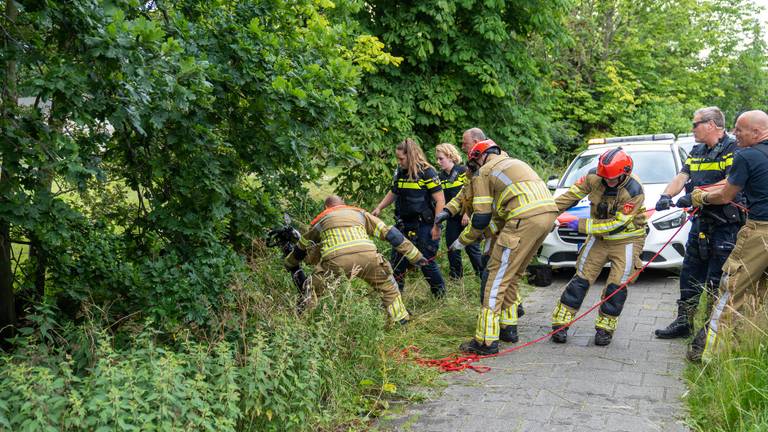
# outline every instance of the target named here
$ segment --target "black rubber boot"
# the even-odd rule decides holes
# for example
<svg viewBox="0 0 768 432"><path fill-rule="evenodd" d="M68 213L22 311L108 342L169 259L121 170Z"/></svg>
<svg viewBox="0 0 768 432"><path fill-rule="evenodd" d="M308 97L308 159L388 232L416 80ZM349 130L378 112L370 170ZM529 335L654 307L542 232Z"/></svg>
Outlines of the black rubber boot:
<svg viewBox="0 0 768 432"><path fill-rule="evenodd" d="M658 329L654 332L656 337L662 339L685 338L691 335L692 327L692 319L695 310L683 301L678 300L678 314L676 319L664 329Z"/></svg>
<svg viewBox="0 0 768 432"><path fill-rule="evenodd" d="M564 329L556 333L555 333L551 336L551 340L556 343L565 343L567 340L567 333L568 329L564 327ZM552 330L556 330L564 326L552 326Z"/></svg>
<svg viewBox="0 0 768 432"><path fill-rule="evenodd" d="M706 341L707 333L707 327L703 327L705 328L700 329L691 343L688 348L686 355L687 359L692 362L697 363L701 362L702 355L704 350Z"/></svg>
<svg viewBox="0 0 768 432"><path fill-rule="evenodd" d="M474 338L469 341L462 343L459 348L460 352L471 353L481 355L486 355L497 354L499 351L498 345L499 345L498 341L491 342L491 345L486 345L478 342Z"/></svg>
<svg viewBox="0 0 768 432"><path fill-rule="evenodd" d="M600 346L605 346L610 344L612 340L612 333L602 328L597 328L595 336L595 345Z"/></svg>
<svg viewBox="0 0 768 432"><path fill-rule="evenodd" d="M518 342L519 339L517 329L517 325L510 325L500 329L500 339L505 342L514 343Z"/></svg>
<svg viewBox="0 0 768 432"><path fill-rule="evenodd" d="M523 317L525 313L524 308L522 303L519 303L517 306L517 314L518 318L519 318Z"/></svg>

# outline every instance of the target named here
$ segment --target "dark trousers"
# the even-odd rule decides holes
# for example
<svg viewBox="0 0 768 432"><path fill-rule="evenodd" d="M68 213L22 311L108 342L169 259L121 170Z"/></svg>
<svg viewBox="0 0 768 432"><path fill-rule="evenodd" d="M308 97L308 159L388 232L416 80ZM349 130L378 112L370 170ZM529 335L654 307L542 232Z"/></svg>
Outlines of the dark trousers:
<svg viewBox="0 0 768 432"><path fill-rule="evenodd" d="M461 215L447 219L445 233L446 247L449 247L459 236L464 228L461 224ZM473 269L476 275L480 276L484 267L482 261L480 248L478 243L474 243L466 246L465 250L468 256ZM448 251L449 268L450 266L449 275L453 278L461 278L463 275L463 267L461 251Z"/></svg>
<svg viewBox="0 0 768 432"><path fill-rule="evenodd" d="M680 276L680 300L694 309L705 286L712 297L716 296L722 274L722 267L735 245L740 224L723 224L710 228L698 218L693 223L686 246L686 251ZM701 240L699 234L703 230L705 234L705 239Z"/></svg>
<svg viewBox="0 0 768 432"><path fill-rule="evenodd" d="M437 296L442 296L445 291L445 284L439 268L434 259L439 247L439 240L432 240L431 235L432 223L404 223L397 225L404 235L413 243L426 259L431 261L420 269L431 288L432 293ZM405 280L404 276L410 263L400 254L395 250L392 251L391 261L394 271L394 276L397 281L401 293L405 287Z"/></svg>

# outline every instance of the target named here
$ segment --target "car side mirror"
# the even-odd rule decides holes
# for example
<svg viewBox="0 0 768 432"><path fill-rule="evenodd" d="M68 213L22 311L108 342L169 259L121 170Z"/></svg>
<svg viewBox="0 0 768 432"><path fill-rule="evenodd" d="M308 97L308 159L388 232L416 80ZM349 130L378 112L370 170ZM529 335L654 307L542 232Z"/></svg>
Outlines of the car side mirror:
<svg viewBox="0 0 768 432"><path fill-rule="evenodd" d="M547 188L551 191L555 191L558 185L560 179L554 176L550 176L547 182L546 181Z"/></svg>

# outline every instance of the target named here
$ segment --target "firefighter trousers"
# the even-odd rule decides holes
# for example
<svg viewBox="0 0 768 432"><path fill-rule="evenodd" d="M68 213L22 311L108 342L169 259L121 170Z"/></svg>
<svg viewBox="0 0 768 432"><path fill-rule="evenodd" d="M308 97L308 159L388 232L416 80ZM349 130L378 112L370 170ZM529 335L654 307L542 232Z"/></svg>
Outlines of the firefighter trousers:
<svg viewBox="0 0 768 432"><path fill-rule="evenodd" d="M622 284L630 282L629 278L642 264L639 257L644 244L645 236L624 240L607 240L593 236L588 236L579 253L576 264L576 274L566 286L553 312L552 326L563 326L574 319L590 287L598 277L606 263L610 263L610 270L606 284L600 298L604 298L618 290ZM626 299L628 290L624 288L618 293L614 295L605 303L601 305L595 326L611 332L615 330Z"/></svg>
<svg viewBox="0 0 768 432"><path fill-rule="evenodd" d="M482 308L478 317L475 338L478 342L489 344L499 339L500 326L516 325L518 297L517 286L528 265L551 230L557 214L556 212L548 212L522 219L509 219L494 240L487 269L480 284L483 296Z"/></svg>
<svg viewBox="0 0 768 432"><path fill-rule="evenodd" d="M711 358L717 348L718 336L725 329L733 330L740 322L742 317L752 317L765 306L768 292L765 282L761 283L761 279L765 279L768 266L768 221L752 221L748 220L738 233L735 247L723 267L723 274L720 285L720 295L713 310L708 324L706 340L702 356L705 360Z"/></svg>
<svg viewBox="0 0 768 432"><path fill-rule="evenodd" d="M308 280L313 290L313 297L310 301L314 303L316 297L322 295L327 285L333 280L343 277L350 279L356 277L361 279L379 292L383 305L392 321L397 322L410 317L405 308L390 264L382 255L375 251L365 251L341 255L328 259L323 259L316 267L314 272Z"/></svg>

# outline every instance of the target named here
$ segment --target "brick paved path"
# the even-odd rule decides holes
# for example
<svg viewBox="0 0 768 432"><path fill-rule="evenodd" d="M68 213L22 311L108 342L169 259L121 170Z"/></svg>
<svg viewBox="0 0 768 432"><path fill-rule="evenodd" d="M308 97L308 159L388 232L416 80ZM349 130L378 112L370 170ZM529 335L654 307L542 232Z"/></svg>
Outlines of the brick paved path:
<svg viewBox="0 0 768 432"><path fill-rule="evenodd" d="M594 346L594 312L572 326L567 344L561 345L546 341L511 354L482 362L494 369L484 375L470 371L449 375L450 385L437 399L409 407L403 415L380 424L383 429L423 431L554 431L561 432L584 431L688 431L682 420L686 412L680 398L686 388L680 376L684 366L685 344L681 341L663 341L653 338L653 329L669 323L674 316L675 300L678 294L678 280L663 272L647 271L631 289L612 344L607 347ZM528 341L547 332L551 311L568 277L561 276L549 287L536 289L525 301L526 313L519 326L521 341ZM596 302L604 282L603 276L591 289L584 303L585 309Z"/></svg>

